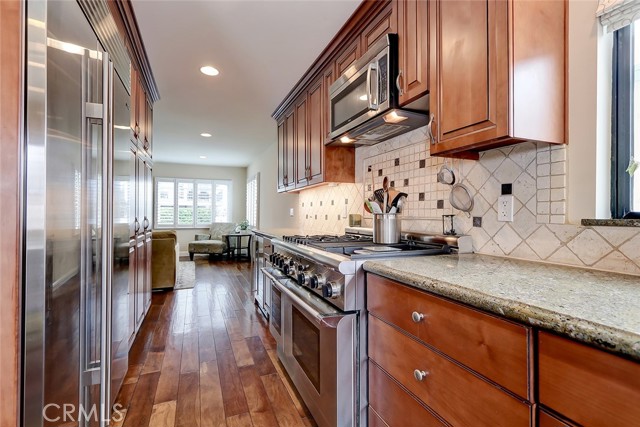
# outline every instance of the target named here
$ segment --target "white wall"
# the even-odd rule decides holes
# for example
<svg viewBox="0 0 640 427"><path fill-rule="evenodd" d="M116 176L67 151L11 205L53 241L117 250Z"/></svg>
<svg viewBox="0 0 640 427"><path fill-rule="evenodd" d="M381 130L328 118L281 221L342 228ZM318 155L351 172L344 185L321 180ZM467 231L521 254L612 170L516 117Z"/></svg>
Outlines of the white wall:
<svg viewBox="0 0 640 427"><path fill-rule="evenodd" d="M231 221L238 223L245 219L246 213L246 189L247 169L243 167L228 167L212 166L192 165L168 163L154 163L153 167L154 187L156 177L231 180L232 182L232 202ZM189 228L187 229L178 229L178 240L182 253L186 253L188 242L194 240L195 233L204 233L208 229L199 229Z"/></svg>
<svg viewBox="0 0 640 427"><path fill-rule="evenodd" d="M609 217L610 180L609 174L611 70L611 60L612 38L610 34L604 35L601 26L595 15L599 0L570 0L569 5L568 63L568 177L568 223L579 223L582 218L602 218Z"/></svg>
<svg viewBox="0 0 640 427"><path fill-rule="evenodd" d="M277 193L276 189L277 179L277 142L275 136L276 124L274 120L273 125L274 143L256 158L247 168L247 176L251 177L260 171L260 189L259 228L264 230L273 229L289 228L294 229L298 228L298 194L294 193ZM294 217L289 216L289 209L294 208Z"/></svg>

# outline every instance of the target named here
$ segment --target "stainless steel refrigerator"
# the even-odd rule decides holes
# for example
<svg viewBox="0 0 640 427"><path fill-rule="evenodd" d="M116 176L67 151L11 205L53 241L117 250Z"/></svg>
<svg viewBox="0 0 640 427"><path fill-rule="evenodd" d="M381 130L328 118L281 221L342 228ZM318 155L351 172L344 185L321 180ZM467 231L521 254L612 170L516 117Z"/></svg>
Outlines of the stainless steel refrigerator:
<svg viewBox="0 0 640 427"><path fill-rule="evenodd" d="M24 281L25 285L24 318L23 426L106 426L111 415L112 402L126 372L129 332L128 305L128 231L120 233L118 212L129 211L131 185L116 185L119 165L114 170L114 143L123 139L113 125L128 125L128 93L113 71L113 65L76 1L28 1L27 6L27 41L25 187ZM127 249L121 250L125 236Z"/></svg>

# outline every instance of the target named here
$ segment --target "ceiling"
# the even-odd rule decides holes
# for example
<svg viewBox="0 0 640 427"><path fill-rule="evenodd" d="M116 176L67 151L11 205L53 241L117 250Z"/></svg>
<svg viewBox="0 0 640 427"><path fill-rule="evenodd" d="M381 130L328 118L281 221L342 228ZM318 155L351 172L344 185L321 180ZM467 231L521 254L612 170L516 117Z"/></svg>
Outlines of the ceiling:
<svg viewBox="0 0 640 427"><path fill-rule="evenodd" d="M320 0L202 1L132 0L137 20L161 97L154 107L154 160L160 162L225 166L247 166L276 141L276 127L271 114L358 6L361 0ZM205 65L215 66L221 73L214 77L205 76L198 70ZM211 138L200 137L200 133L211 133Z"/></svg>

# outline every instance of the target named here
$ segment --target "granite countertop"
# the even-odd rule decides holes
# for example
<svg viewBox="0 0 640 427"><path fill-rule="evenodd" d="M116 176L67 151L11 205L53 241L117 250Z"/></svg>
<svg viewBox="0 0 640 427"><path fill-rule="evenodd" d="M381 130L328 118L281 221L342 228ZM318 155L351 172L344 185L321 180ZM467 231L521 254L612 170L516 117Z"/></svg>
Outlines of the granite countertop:
<svg viewBox="0 0 640 427"><path fill-rule="evenodd" d="M568 337L640 360L640 277L585 269L473 254L425 257L398 258L391 260L368 261L363 264L365 270L520 322L554 332Z"/></svg>

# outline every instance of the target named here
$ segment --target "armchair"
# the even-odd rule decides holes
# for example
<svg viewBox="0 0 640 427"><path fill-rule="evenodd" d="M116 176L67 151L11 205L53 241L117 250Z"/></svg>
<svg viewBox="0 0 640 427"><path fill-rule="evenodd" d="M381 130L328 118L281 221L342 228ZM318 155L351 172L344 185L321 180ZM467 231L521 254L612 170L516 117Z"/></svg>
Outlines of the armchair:
<svg viewBox="0 0 640 427"><path fill-rule="evenodd" d="M226 241L223 237L223 235L230 234L234 232L236 225L233 223L213 223L210 228L209 234L195 234L195 240L189 243L188 248L190 259L193 260L195 254L223 255L229 252L229 248Z"/></svg>

